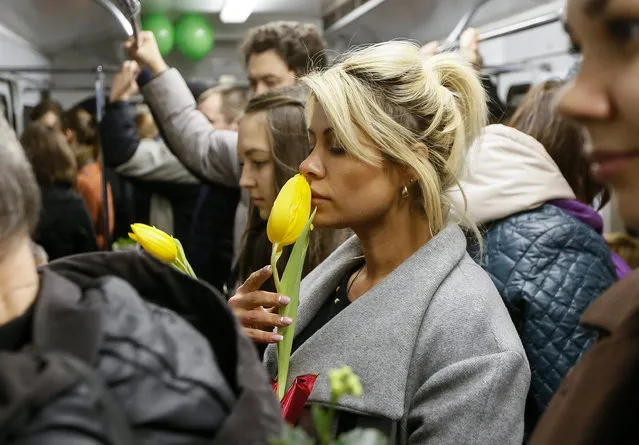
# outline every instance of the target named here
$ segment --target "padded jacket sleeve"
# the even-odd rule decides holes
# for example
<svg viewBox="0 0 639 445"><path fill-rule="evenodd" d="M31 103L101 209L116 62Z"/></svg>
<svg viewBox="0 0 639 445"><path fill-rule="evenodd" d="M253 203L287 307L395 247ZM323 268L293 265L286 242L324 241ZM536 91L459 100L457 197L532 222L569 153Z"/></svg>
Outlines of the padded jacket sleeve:
<svg viewBox="0 0 639 445"><path fill-rule="evenodd" d="M506 304L519 332L531 366L531 395L540 412L544 411L564 376L593 341L591 333L579 325L580 316L588 306L616 281L615 269L610 259L610 254L602 237L589 227L554 206L545 205L541 209L513 216L497 223L486 233L484 267L489 273Z"/></svg>
<svg viewBox="0 0 639 445"><path fill-rule="evenodd" d="M179 72L174 69L169 69L152 80L142 88L143 95L151 107L166 138L167 146L186 167L197 177L205 182L214 182L230 187L238 187L241 173L237 149L237 133L229 131L216 131L205 116L197 110L195 100Z"/></svg>
<svg viewBox="0 0 639 445"><path fill-rule="evenodd" d="M139 142L135 121L133 105L126 101L120 101L111 103L106 106L105 114L100 126L101 141L105 165L109 167L116 168L133 157L137 149Z"/></svg>
<svg viewBox="0 0 639 445"><path fill-rule="evenodd" d="M185 184L195 184L199 182L171 152L161 140L139 139L134 121L133 105L125 101L111 103L108 107L101 125L102 142L106 165L115 169L118 174L130 178L145 181L158 181Z"/></svg>

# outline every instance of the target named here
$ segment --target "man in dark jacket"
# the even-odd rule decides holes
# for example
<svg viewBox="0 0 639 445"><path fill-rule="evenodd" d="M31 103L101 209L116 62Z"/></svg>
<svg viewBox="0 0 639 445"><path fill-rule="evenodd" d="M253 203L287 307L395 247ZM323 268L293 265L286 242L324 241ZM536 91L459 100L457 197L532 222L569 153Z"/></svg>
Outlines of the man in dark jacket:
<svg viewBox="0 0 639 445"><path fill-rule="evenodd" d="M279 431L281 419L278 404L253 346L242 333L220 294L204 283L192 279L142 252L95 253L64 259L36 271L29 235L38 221L39 196L33 173L19 144L4 121L0 121L0 351L15 352L28 348L40 351L60 351L70 354L93 367L124 414L139 444L196 444L223 443L262 444ZM68 406L68 416L78 415L72 404Z"/></svg>

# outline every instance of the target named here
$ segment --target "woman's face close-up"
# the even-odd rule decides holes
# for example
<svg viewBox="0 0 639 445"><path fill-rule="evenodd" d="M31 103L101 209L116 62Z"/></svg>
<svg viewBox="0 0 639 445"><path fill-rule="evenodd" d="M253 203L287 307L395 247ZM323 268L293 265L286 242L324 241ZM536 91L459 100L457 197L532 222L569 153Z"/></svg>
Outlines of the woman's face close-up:
<svg viewBox="0 0 639 445"><path fill-rule="evenodd" d="M240 180L240 186L248 191L252 204L257 208L262 219L267 220L270 214L276 196L275 171L268 129L268 124L265 113L259 112L245 115L240 122L238 137L238 152L242 167L242 172Z"/></svg>
<svg viewBox="0 0 639 445"><path fill-rule="evenodd" d="M318 104L314 109L309 128L309 138L312 151L308 158L304 160L300 167L300 171L309 181L312 192L312 207L318 209L313 223L319 227L344 228L350 227L356 230L359 227L374 224L383 219L400 197L402 188L399 176L393 169L383 166L370 165L348 154L338 142L322 107ZM371 146L370 150L379 151Z"/></svg>
<svg viewBox="0 0 639 445"><path fill-rule="evenodd" d="M639 0L568 0L566 12L566 27L576 50L582 53L581 67L574 81L566 87L559 104L561 112L577 121L587 129L589 136L588 153L591 157L593 175L600 181L610 186L617 201L621 216L629 227L639 228Z"/></svg>

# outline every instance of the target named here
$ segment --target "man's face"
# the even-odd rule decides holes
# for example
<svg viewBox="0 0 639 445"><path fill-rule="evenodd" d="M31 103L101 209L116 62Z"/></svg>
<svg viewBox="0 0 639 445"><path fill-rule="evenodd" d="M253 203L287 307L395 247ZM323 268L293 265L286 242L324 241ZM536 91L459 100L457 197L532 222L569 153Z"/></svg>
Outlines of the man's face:
<svg viewBox="0 0 639 445"><path fill-rule="evenodd" d="M236 125L232 122L228 122L223 112L223 103L221 94L215 93L198 105L198 110L205 115L216 130L232 130L237 131Z"/></svg>
<svg viewBox="0 0 639 445"><path fill-rule="evenodd" d="M281 57L273 50L268 50L261 53L252 54L248 59L247 70L252 91L254 95L259 95L276 88L295 85L296 81L296 75L287 65Z"/></svg>

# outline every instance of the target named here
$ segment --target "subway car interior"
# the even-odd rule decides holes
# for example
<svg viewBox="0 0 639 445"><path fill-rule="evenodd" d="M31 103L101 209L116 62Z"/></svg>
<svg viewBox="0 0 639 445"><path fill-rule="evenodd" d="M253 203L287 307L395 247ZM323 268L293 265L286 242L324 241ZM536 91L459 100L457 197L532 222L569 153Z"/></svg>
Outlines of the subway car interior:
<svg viewBox="0 0 639 445"><path fill-rule="evenodd" d="M185 444L559 444L638 443L628 412L635 413L637 384L636 327L639 251L636 130L637 106L639 4L638 0L0 0L0 443L10 445Z"/></svg>

